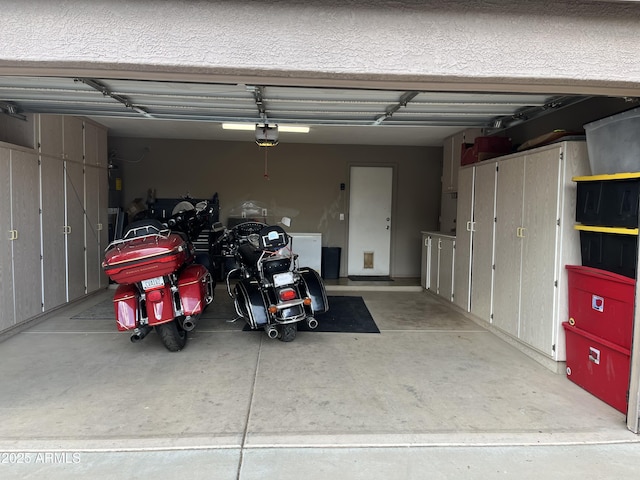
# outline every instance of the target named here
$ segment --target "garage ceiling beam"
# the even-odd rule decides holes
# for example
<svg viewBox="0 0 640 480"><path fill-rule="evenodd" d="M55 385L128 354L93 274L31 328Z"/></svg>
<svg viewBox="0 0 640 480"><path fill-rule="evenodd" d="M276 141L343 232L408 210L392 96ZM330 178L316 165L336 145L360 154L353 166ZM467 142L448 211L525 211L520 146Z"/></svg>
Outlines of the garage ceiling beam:
<svg viewBox="0 0 640 480"><path fill-rule="evenodd" d="M83 83L101 93L105 96L109 97L124 105L126 107L149 118L153 118L152 117L145 108L135 105L126 97L121 95L116 94L112 92L104 85L96 80L83 78L74 78L74 81Z"/></svg>

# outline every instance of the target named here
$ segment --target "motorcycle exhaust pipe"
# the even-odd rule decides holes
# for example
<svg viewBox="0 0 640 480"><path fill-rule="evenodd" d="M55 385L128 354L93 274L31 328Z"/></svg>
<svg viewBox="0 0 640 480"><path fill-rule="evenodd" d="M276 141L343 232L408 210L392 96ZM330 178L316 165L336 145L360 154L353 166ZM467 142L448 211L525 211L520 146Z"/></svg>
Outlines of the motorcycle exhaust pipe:
<svg viewBox="0 0 640 480"><path fill-rule="evenodd" d="M266 329L266 330L268 337L272 339L276 339L278 336L278 331L275 327L271 326Z"/></svg>
<svg viewBox="0 0 640 480"><path fill-rule="evenodd" d="M134 332L130 338L130 339L132 343L136 343L140 341L145 338L147 334L151 331L151 327L147 326L143 326L135 329Z"/></svg>
<svg viewBox="0 0 640 480"><path fill-rule="evenodd" d="M183 321L182 326L184 330L188 332L192 331L195 327L196 323L192 317L186 317Z"/></svg>
<svg viewBox="0 0 640 480"><path fill-rule="evenodd" d="M310 329L314 329L317 328L318 324L317 320L314 318L309 318L307 321L308 326Z"/></svg>

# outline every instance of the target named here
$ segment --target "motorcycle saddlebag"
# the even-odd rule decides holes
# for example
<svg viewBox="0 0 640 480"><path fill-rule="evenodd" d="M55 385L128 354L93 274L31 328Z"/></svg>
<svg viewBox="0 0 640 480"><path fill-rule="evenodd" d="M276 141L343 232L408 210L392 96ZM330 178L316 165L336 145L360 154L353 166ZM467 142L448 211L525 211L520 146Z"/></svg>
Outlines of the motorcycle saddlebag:
<svg viewBox="0 0 640 480"><path fill-rule="evenodd" d="M316 270L306 267L299 269L300 276L301 275L307 291L307 295L311 298L311 306L314 314L328 312L329 307L325 288L321 278Z"/></svg>
<svg viewBox="0 0 640 480"><path fill-rule="evenodd" d="M268 316L267 307L258 283L248 279L243 279L238 282L234 289L234 299L238 313L248 320L249 325L254 329L268 324Z"/></svg>
<svg viewBox="0 0 640 480"><path fill-rule="evenodd" d="M206 305L206 299L209 294L208 290L208 286L210 282L208 270L203 265L197 264L192 264L185 268L178 280L178 289L182 305L183 315L196 315L201 313Z"/></svg>
<svg viewBox="0 0 640 480"><path fill-rule="evenodd" d="M138 317L139 312L138 305L138 301L139 301L137 289L132 285L119 285L116 290L113 301L118 331L124 331L134 329L137 327Z"/></svg>

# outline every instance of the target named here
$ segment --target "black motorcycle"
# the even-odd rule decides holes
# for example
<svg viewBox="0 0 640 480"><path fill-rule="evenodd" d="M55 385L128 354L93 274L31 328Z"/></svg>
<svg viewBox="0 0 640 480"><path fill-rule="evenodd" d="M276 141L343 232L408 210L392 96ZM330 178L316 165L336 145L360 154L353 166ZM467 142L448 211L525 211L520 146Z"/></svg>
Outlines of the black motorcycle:
<svg viewBox="0 0 640 480"><path fill-rule="evenodd" d="M328 303L325 288L320 275L312 268L298 268L298 260L292 249L293 240L279 225L270 225L255 221L244 221L225 231L214 243L214 248L224 256L233 260L232 265L226 275L227 293L233 298L235 309L239 317L244 319L251 329L264 329L269 338L290 342L296 338L298 322L305 321L310 329L316 328L318 323L314 315L328 311Z"/></svg>

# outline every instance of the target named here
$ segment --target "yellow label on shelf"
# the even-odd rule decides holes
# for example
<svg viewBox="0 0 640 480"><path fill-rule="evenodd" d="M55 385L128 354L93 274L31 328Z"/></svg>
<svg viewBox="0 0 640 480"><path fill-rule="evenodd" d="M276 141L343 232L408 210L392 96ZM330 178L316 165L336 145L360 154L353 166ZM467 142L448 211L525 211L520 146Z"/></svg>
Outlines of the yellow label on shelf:
<svg viewBox="0 0 640 480"><path fill-rule="evenodd" d="M115 190L117 191L121 191L122 189L122 179L120 178L116 178L115 183Z"/></svg>

